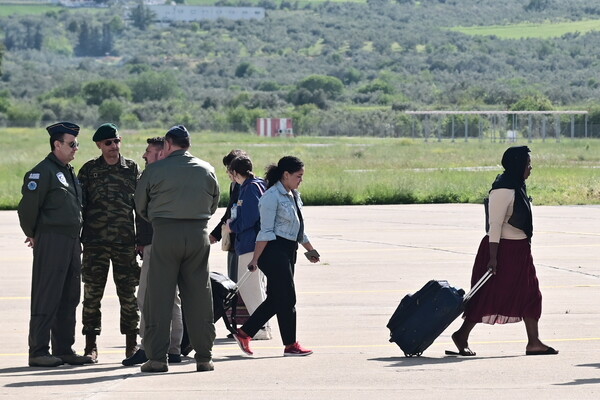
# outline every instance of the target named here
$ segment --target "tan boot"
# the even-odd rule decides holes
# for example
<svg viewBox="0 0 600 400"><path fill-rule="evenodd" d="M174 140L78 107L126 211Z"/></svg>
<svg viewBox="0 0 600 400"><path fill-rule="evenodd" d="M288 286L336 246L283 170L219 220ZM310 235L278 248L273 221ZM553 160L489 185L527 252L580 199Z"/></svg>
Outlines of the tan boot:
<svg viewBox="0 0 600 400"><path fill-rule="evenodd" d="M126 334L126 348L125 352L126 358L128 358L134 355L138 349L137 344L137 334Z"/></svg>
<svg viewBox="0 0 600 400"><path fill-rule="evenodd" d="M92 334L86 334L86 346L84 350L84 356L89 356L91 359L93 364L98 362L98 353L96 341L96 335Z"/></svg>

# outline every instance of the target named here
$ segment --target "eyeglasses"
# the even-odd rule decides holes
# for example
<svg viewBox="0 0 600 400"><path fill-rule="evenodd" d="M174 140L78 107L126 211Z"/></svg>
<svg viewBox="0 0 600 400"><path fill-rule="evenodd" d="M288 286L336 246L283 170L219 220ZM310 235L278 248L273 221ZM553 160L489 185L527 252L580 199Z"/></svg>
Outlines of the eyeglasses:
<svg viewBox="0 0 600 400"><path fill-rule="evenodd" d="M104 145L107 146L111 146L113 143L118 144L121 142L121 139L115 138L117 139L108 140L104 141Z"/></svg>
<svg viewBox="0 0 600 400"><path fill-rule="evenodd" d="M79 142L75 141L71 141L73 142L69 142L66 144L68 144L70 148L78 148L79 146ZM66 143L64 140L58 140L62 143Z"/></svg>

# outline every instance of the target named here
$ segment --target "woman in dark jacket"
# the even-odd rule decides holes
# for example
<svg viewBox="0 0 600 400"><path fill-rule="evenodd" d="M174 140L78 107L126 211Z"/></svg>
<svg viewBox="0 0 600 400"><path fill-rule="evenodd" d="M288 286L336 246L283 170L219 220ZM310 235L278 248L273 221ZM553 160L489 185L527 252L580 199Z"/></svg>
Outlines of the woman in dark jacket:
<svg viewBox="0 0 600 400"><path fill-rule="evenodd" d="M264 180L254 175L252 161L248 156L240 156L232 160L228 168L229 174L239 186L238 199L234 207L235 218L227 219L227 227L230 233L235 234L235 251L238 257L237 265L246 266L252 259L257 235L260 229L259 200L266 189L266 184ZM266 280L264 274L260 271L255 271L240 287L239 291L250 316L266 298ZM266 323L253 338L267 340L271 339L270 325ZM247 269L242 267L238 269L236 282L240 281Z"/></svg>

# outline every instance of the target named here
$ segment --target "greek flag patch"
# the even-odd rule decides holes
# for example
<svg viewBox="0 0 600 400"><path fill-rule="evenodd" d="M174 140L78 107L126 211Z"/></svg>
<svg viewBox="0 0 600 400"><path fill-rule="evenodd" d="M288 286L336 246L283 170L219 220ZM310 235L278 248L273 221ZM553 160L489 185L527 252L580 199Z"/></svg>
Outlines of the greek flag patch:
<svg viewBox="0 0 600 400"><path fill-rule="evenodd" d="M40 179L40 173L35 173L31 172L28 178L29 179Z"/></svg>

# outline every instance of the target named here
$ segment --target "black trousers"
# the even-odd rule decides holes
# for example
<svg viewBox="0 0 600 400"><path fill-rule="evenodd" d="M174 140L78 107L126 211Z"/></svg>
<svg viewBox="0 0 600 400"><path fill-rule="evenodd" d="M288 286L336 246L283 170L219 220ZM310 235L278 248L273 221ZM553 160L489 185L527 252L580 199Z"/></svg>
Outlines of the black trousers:
<svg viewBox="0 0 600 400"><path fill-rule="evenodd" d="M276 315L283 344L287 346L296 342L296 312L295 308L296 300L295 284L293 279L298 243L277 236L277 239L268 243L258 261L258 266L267 278L266 299L255 311L241 328L250 336L254 336L272 317Z"/></svg>
<svg viewBox="0 0 600 400"><path fill-rule="evenodd" d="M52 342L52 355L64 355L73 353L72 347L75 341L76 308L80 300L81 282L81 245L79 239L55 233L41 233L36 236L33 251L33 261L31 303L31 317L29 327L29 356L41 356L49 353L49 342Z"/></svg>

